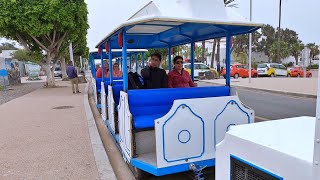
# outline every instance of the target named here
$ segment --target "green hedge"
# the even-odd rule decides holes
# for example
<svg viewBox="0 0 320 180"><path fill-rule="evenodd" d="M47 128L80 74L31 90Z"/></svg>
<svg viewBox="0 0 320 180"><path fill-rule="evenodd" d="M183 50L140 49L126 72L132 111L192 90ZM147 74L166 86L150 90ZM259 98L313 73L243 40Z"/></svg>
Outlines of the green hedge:
<svg viewBox="0 0 320 180"><path fill-rule="evenodd" d="M319 67L319 65L315 64L311 65L310 66L309 64L308 69L318 69Z"/></svg>

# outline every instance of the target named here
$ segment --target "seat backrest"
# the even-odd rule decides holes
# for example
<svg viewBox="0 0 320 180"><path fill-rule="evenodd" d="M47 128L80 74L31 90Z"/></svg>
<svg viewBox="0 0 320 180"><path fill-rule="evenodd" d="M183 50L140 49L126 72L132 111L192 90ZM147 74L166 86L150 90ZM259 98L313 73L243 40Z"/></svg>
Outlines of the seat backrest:
<svg viewBox="0 0 320 180"><path fill-rule="evenodd" d="M116 84L112 86L113 94L113 96L116 107L118 106L120 97L120 91L124 90L123 89L123 83L121 84Z"/></svg>
<svg viewBox="0 0 320 180"><path fill-rule="evenodd" d="M98 92L100 93L101 91L101 86L102 78L96 78L96 87ZM110 78L104 78L104 83L106 91L107 89L107 87L110 83ZM113 84L123 84L123 81L113 81ZM120 80L124 78L122 78L113 78L113 80Z"/></svg>
<svg viewBox="0 0 320 180"><path fill-rule="evenodd" d="M98 92L102 91L101 90L101 86L102 78L98 78L94 79L96 80L96 87Z"/></svg>
<svg viewBox="0 0 320 180"><path fill-rule="evenodd" d="M128 90L128 97L130 110L133 117L138 116L144 116L148 115L161 114L165 115L171 108L173 104L174 100L180 99L184 99L203 98L211 97L230 96L230 88L227 86L216 86L214 87L208 87L186 88L173 88L157 89L135 90Z"/></svg>

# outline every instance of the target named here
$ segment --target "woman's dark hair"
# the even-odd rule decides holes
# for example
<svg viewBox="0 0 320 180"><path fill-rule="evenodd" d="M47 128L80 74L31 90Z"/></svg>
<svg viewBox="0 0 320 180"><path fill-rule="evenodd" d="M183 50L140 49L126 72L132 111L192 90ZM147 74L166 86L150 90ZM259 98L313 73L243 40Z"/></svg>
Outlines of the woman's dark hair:
<svg viewBox="0 0 320 180"><path fill-rule="evenodd" d="M151 57L156 56L161 62L161 55L158 53L153 53L151 56Z"/></svg>
<svg viewBox="0 0 320 180"><path fill-rule="evenodd" d="M180 59L183 60L183 57L181 56L175 56L175 59L174 57L173 61L175 65L176 61Z"/></svg>

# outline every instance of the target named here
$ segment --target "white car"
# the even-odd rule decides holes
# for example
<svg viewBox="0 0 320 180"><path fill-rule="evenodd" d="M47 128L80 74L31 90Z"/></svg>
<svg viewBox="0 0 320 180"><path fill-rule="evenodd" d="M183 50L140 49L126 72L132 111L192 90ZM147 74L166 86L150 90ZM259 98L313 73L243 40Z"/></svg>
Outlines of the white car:
<svg viewBox="0 0 320 180"><path fill-rule="evenodd" d="M61 69L60 67L56 67L54 71L54 77L58 77L62 78L62 74Z"/></svg>
<svg viewBox="0 0 320 180"><path fill-rule="evenodd" d="M267 76L271 77L278 76L288 76L290 75L290 71L288 71L286 67L284 65L276 63L261 63L263 64L259 64L257 69L259 77L260 76Z"/></svg>
<svg viewBox="0 0 320 180"><path fill-rule="evenodd" d="M197 78L199 77L199 72L214 71L213 69L203 63L194 63L194 77ZM190 75L191 73L191 63L186 63L184 64L183 65L184 69L189 72Z"/></svg>

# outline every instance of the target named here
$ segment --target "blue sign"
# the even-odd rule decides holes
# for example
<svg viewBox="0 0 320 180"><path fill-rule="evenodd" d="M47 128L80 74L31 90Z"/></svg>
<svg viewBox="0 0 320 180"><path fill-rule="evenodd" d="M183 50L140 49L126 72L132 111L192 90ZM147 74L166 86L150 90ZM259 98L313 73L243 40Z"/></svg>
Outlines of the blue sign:
<svg viewBox="0 0 320 180"><path fill-rule="evenodd" d="M0 75L1 77L5 77L8 76L7 70L3 69L0 69Z"/></svg>

